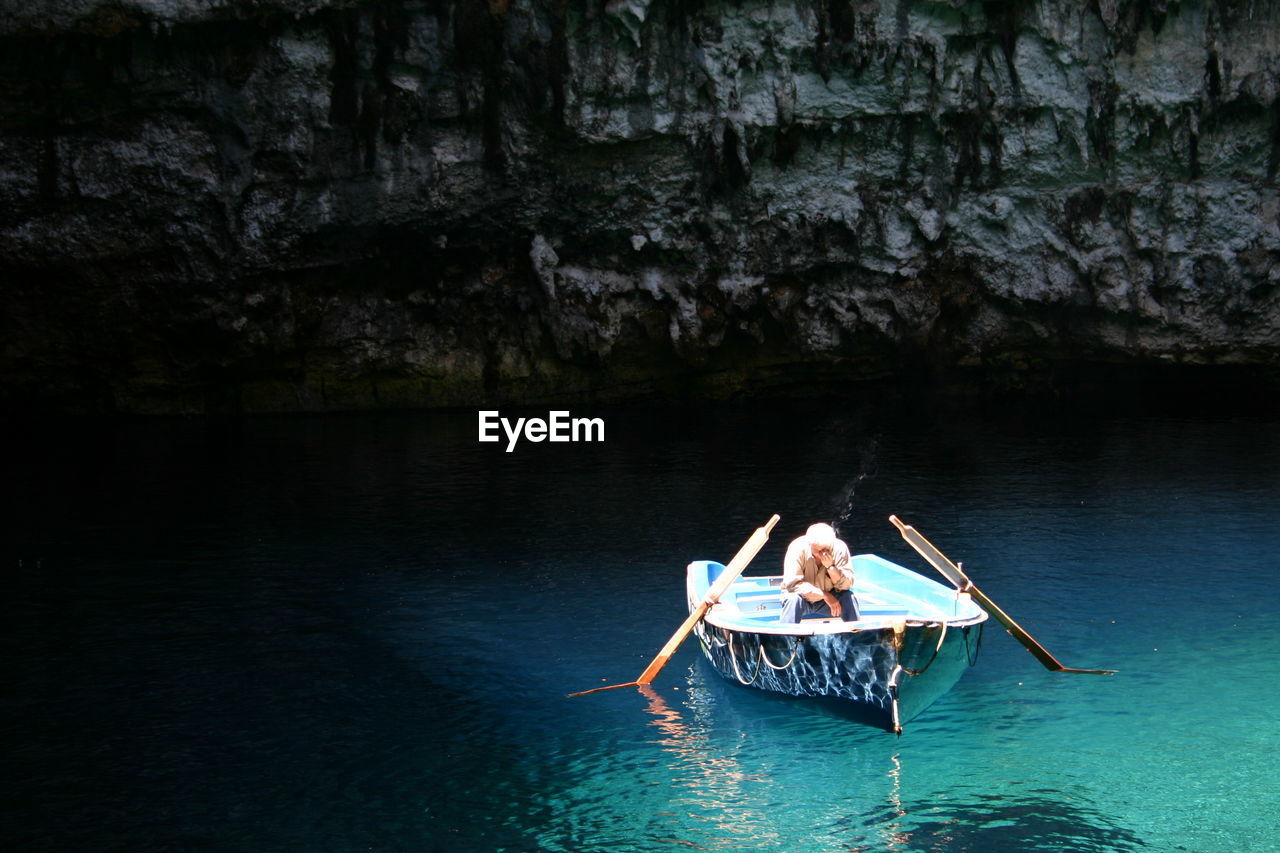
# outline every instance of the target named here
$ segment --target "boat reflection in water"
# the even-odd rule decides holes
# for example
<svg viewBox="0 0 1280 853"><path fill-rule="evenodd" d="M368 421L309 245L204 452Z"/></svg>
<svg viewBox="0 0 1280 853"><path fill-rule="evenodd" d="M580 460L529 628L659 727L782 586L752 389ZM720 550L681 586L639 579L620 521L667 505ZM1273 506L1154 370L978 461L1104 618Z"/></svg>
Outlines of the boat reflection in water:
<svg viewBox="0 0 1280 853"><path fill-rule="evenodd" d="M690 818L707 820L707 835L696 842L679 838L658 838L654 840L702 849L713 848L739 850L757 848L761 830L771 824L770 815L751 804L756 800L745 788L769 783L769 779L762 773L747 773L733 754L715 745L706 726L689 722L649 685L641 685L639 689L649 701L646 711L656 718L650 723L662 731L663 737L654 742L675 757L669 767L674 790L668 805L679 809L658 816L671 820L673 827Z"/></svg>

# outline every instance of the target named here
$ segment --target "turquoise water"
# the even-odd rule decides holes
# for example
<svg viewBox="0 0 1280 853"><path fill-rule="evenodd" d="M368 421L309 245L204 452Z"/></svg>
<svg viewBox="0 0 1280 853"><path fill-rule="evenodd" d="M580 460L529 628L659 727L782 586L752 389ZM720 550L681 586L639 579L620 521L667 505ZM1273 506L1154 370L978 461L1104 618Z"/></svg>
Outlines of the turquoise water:
<svg viewBox="0 0 1280 853"><path fill-rule="evenodd" d="M607 411L604 444L479 445L474 413L251 420L230 425L164 421L10 428L4 557L14 577L5 634L4 736L11 759L2 802L6 848L48 850L254 850L1269 851L1279 848L1280 660L1268 635L1280 615L1280 419L1273 414L1193 415L1079 406L1044 413L791 404L732 410ZM775 572L787 541L815 519L833 520L852 547L928 571L885 519L893 512L922 531L1066 665L1120 669L1114 677L1050 674L1001 630L988 631L977 666L899 737L856 724L832 709L723 682L686 643L648 691L619 690L568 699L565 693L635 678L683 618L683 565L694 558L725 559L774 511L784 518L748 573Z"/></svg>

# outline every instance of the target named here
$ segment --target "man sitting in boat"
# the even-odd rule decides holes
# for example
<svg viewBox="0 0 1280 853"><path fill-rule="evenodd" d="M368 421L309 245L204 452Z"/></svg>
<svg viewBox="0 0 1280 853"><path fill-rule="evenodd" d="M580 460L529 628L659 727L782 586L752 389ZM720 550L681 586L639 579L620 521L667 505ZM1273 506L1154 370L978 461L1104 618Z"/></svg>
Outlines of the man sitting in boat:
<svg viewBox="0 0 1280 853"><path fill-rule="evenodd" d="M804 616L811 614L836 617L850 622L859 619L859 609L852 592L854 574L850 564L850 550L844 542L837 538L834 529L824 522L810 525L805 535L791 542L785 554L782 587L782 623L799 623Z"/></svg>

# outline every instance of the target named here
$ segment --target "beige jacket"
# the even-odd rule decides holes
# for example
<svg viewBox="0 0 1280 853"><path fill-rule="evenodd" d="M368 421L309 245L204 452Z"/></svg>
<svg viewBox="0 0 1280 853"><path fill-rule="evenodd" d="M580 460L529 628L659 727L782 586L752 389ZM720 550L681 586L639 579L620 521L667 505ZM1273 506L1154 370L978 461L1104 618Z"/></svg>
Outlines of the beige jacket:
<svg viewBox="0 0 1280 853"><path fill-rule="evenodd" d="M840 591L850 589L854 582L854 574L851 565L851 555L848 546L840 539L836 539L833 551L833 568L839 570L841 578L832 582L828 571L815 560L808 546L807 537L803 536L791 541L784 558L782 590L798 593L804 596L820 595L828 591Z"/></svg>

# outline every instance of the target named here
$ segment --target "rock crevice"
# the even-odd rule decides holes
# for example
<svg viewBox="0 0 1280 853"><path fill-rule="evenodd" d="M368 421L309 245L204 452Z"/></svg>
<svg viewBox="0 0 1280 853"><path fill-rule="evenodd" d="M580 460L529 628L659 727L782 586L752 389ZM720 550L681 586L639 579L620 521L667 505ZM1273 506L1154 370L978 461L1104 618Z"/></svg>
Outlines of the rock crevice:
<svg viewBox="0 0 1280 853"><path fill-rule="evenodd" d="M960 0L701 0L430 0L390 2L132 0L4 3L0 4L0 264L4 285L0 395L9 405L147 412L315 410L733 393L773 382L884 377L906 365L934 370L1076 363L1276 366L1280 341L1280 4L1263 0L964 2Z"/></svg>

